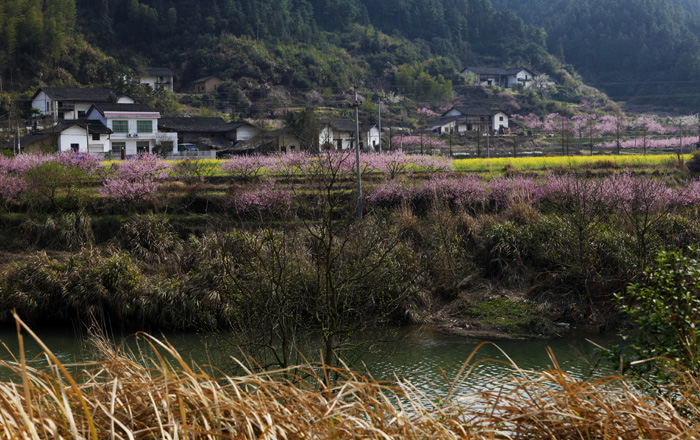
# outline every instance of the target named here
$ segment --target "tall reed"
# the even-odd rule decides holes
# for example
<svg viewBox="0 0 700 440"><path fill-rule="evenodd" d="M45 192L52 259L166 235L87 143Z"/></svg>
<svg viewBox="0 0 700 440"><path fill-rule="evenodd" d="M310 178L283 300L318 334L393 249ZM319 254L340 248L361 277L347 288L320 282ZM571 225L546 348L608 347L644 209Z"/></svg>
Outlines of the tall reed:
<svg viewBox="0 0 700 440"><path fill-rule="evenodd" d="M337 369L340 380L326 387L317 367L310 365L287 370L233 377L214 377L206 369L191 365L169 343L144 335L148 348L139 353L128 353L98 337L94 342L100 360L75 366L63 365L23 322L17 319L18 326L42 346L48 367L39 370L23 357L0 362L4 376L12 376L12 380L0 383L0 434L1 438L170 439L330 439L344 438L383 439L646 439L693 438L700 434L698 397L700 388L694 378L686 375L675 392L675 403L643 394L624 378L611 377L592 381L577 381L559 369L553 357L555 368L544 372L525 372L514 367L513 375L494 389L465 396L455 395L456 385L474 370L474 352L454 380L449 391L440 395L426 395L407 382L383 383L352 371Z"/></svg>

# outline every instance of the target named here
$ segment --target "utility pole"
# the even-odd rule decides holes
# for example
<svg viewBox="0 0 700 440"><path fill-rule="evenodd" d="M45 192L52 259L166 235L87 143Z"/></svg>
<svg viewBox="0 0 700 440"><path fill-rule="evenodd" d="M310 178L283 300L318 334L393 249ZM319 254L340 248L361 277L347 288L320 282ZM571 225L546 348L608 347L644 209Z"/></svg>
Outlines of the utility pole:
<svg viewBox="0 0 700 440"><path fill-rule="evenodd" d="M481 148L480 143L481 133L481 129L480 131L481 126L479 124L477 127L477 157L481 158Z"/></svg>
<svg viewBox="0 0 700 440"><path fill-rule="evenodd" d="M423 132L421 129L420 134L420 154L422 155L424 154L423 137Z"/></svg>
<svg viewBox="0 0 700 440"><path fill-rule="evenodd" d="M486 131L487 143L487 158L490 158L490 129Z"/></svg>
<svg viewBox="0 0 700 440"><path fill-rule="evenodd" d="M382 134L381 113L381 100L379 100L377 105L378 109L378 122L379 138L378 151L381 155L382 151Z"/></svg>
<svg viewBox="0 0 700 440"><path fill-rule="evenodd" d="M449 153L450 157L453 157L452 144L453 129L451 129L449 133Z"/></svg>
<svg viewBox="0 0 700 440"><path fill-rule="evenodd" d="M357 213L358 219L362 219L363 215L362 198L361 172L360 155L359 123L359 107L361 104L357 97L357 92L355 87L354 94L354 102L348 105L355 110L355 141L356 161L357 183Z"/></svg>

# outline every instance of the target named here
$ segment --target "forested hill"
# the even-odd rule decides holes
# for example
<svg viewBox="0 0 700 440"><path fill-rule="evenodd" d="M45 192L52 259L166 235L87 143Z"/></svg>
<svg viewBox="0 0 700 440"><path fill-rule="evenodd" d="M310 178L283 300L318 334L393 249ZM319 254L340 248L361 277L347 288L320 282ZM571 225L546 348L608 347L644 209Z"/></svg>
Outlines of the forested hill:
<svg viewBox="0 0 700 440"><path fill-rule="evenodd" d="M692 105L700 102L700 4L695 0L528 0L493 0L493 5L504 11L511 10L530 24L543 27L547 34L547 44L549 51L574 66L587 82L604 90L614 99L629 100L660 105L670 102Z"/></svg>
<svg viewBox="0 0 700 440"><path fill-rule="evenodd" d="M437 98L449 85L463 80L457 72L467 64L481 64L507 67L521 65L552 74L560 65L545 49L545 34L537 28L526 25L513 12L499 12L486 0L97 0L1 0L0 5L0 35L15 35L0 42L0 72L7 85L11 77L16 87L42 83L98 83L117 77L109 60L111 56L124 66L145 65L169 66L175 71L179 85L199 77L216 74L231 79L247 96L239 95L242 100L255 98L256 90L281 85L291 89L339 90L356 84L385 88L420 84L419 90L434 90Z"/></svg>

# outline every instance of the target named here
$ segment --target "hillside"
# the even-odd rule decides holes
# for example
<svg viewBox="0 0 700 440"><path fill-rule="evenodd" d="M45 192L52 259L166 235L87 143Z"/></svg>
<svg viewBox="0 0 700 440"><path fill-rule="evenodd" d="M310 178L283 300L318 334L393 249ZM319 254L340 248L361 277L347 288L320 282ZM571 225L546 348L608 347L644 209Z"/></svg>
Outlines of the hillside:
<svg viewBox="0 0 700 440"><path fill-rule="evenodd" d="M550 51L579 71L587 82L607 92L613 99L663 107L676 106L694 109L700 101L700 7L697 2L688 0L535 0L524 2L517 0L493 0L493 4L502 10L511 10L531 25L540 26L547 32L547 46Z"/></svg>
<svg viewBox="0 0 700 440"><path fill-rule="evenodd" d="M0 5L0 35L5 36L0 52L0 74L7 90L24 90L41 84L64 85L114 85L122 80L126 67L157 65L173 68L179 88L199 77L216 74L230 80L223 89L229 107L248 107L253 103L280 100L278 95L303 96L310 93L332 95L341 93L356 85L372 90L393 91L423 102L446 102L452 99L451 87L463 84L464 78L457 73L465 65L525 66L540 72L555 74L561 64L546 51L544 33L526 24L511 12L499 12L486 0L389 0L382 2L363 0L210 0L206 1L116 0L7 0Z"/></svg>

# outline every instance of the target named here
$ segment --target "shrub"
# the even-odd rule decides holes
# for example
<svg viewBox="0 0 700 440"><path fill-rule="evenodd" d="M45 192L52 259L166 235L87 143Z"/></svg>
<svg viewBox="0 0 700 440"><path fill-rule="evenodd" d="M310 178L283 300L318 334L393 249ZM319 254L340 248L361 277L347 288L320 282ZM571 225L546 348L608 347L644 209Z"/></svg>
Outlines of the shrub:
<svg viewBox="0 0 700 440"><path fill-rule="evenodd" d="M161 263L170 256L176 256L175 251L180 247L180 241L168 220L160 216L149 214L150 215L140 216L133 220L124 224L119 231L117 237L120 244L121 248L129 252L137 258L144 261L152 263Z"/></svg>
<svg viewBox="0 0 700 440"><path fill-rule="evenodd" d="M628 286L626 293L615 295L623 311L639 328L639 332L631 338L632 343L617 350L616 354L626 361L626 366L631 366L630 361L641 360L656 360L635 365L637 371L655 370L669 364L656 358L664 357L696 374L700 373L700 334L697 330L700 320L700 262L694 256L697 252L690 247L687 254L663 251L658 254L654 265L646 270L642 281Z"/></svg>

